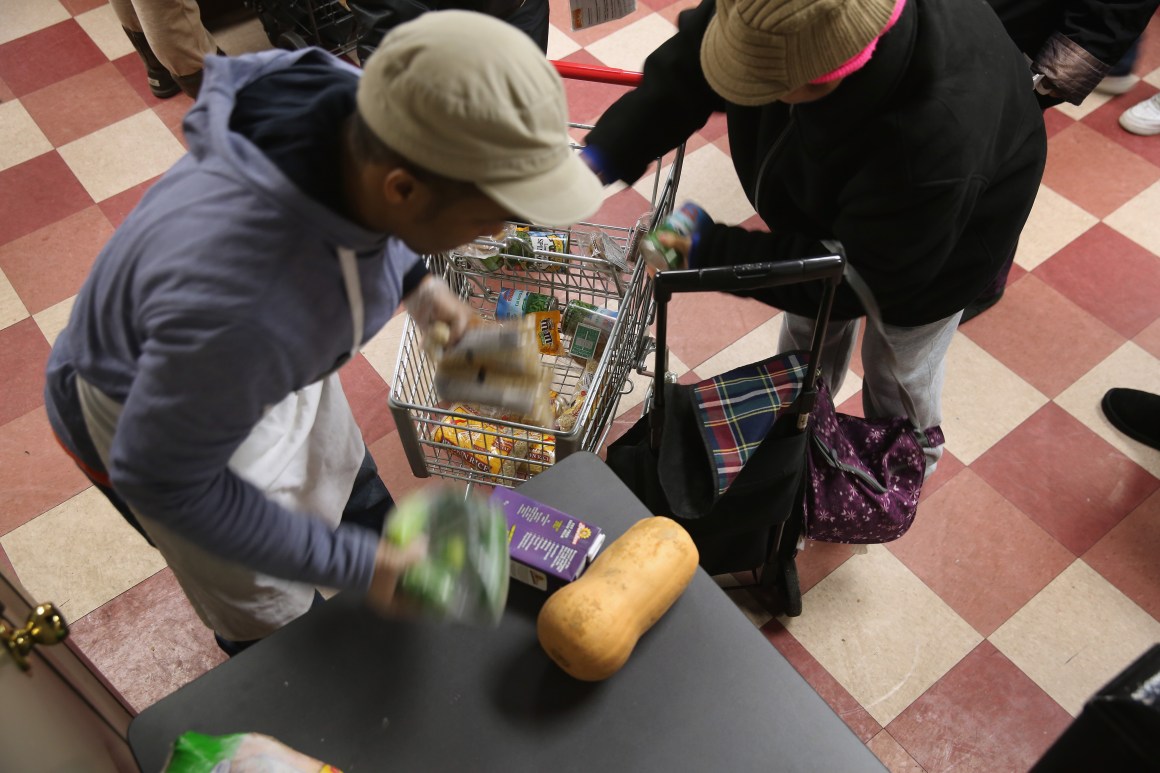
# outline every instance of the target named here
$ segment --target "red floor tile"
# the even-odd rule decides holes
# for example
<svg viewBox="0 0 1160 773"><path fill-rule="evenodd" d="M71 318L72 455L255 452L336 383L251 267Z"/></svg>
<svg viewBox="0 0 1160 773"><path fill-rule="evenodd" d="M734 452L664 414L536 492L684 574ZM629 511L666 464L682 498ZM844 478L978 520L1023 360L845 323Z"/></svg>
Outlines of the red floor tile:
<svg viewBox="0 0 1160 773"><path fill-rule="evenodd" d="M397 432L391 432L368 446L379 469L379 473L392 497L397 501L437 480L433 478L416 478L407 459Z"/></svg>
<svg viewBox="0 0 1160 773"><path fill-rule="evenodd" d="M800 590L804 594L854 555L855 546L844 544L819 542L808 540L803 550L799 551L795 559L799 580Z"/></svg>
<svg viewBox="0 0 1160 773"><path fill-rule="evenodd" d="M1153 355L1160 359L1160 319L1158 319L1133 338L1133 342Z"/></svg>
<svg viewBox="0 0 1160 773"><path fill-rule="evenodd" d="M388 406L389 387L386 383L360 353L338 372L349 403L368 446L374 443L390 432L395 431L395 425Z"/></svg>
<svg viewBox="0 0 1160 773"><path fill-rule="evenodd" d="M1160 487L1160 481L1125 456L1054 403L1049 403L1001 440L970 466L973 471L1076 555L1082 555L1130 512Z"/></svg>
<svg viewBox="0 0 1160 773"><path fill-rule="evenodd" d="M1078 123L1056 134L1049 143L1047 163L1043 179L1045 185L1097 217L1103 218L1117 209L1160 178L1160 168L1082 123Z"/></svg>
<svg viewBox="0 0 1160 773"><path fill-rule="evenodd" d="M56 151L52 151L0 172L0 212L5 213L0 219L0 245L30 233L94 204L91 198Z"/></svg>
<svg viewBox="0 0 1160 773"><path fill-rule="evenodd" d="M631 188L626 188L607 198L596 213L588 219L589 222L621 228L631 228L636 224L640 217L651 209L649 201L644 197ZM616 232L618 236L623 236L625 232Z"/></svg>
<svg viewBox="0 0 1160 773"><path fill-rule="evenodd" d="M1092 315L1126 337L1132 337L1160 318L1160 262L1152 252L1100 222L1080 236L1034 270L1033 275L1057 290Z"/></svg>
<svg viewBox="0 0 1160 773"><path fill-rule="evenodd" d="M146 192L161 177L155 177L111 197L105 199L97 204L114 228L119 227L128 215L137 205Z"/></svg>
<svg viewBox="0 0 1160 773"><path fill-rule="evenodd" d="M1033 274L1009 286L1002 301L963 328L963 333L1038 390L1052 399L1104 359L1123 343L1124 337Z"/></svg>
<svg viewBox="0 0 1160 773"><path fill-rule="evenodd" d="M1074 119L1055 109L1051 109L1044 112L1044 118L1046 133L1049 140L1060 132L1076 123Z"/></svg>
<svg viewBox="0 0 1160 773"><path fill-rule="evenodd" d="M16 99L16 96L9 86L0 77L0 102L7 102Z"/></svg>
<svg viewBox="0 0 1160 773"><path fill-rule="evenodd" d="M70 19L49 27L0 45L0 76L18 98L65 79L106 63L108 59L75 20Z"/></svg>
<svg viewBox="0 0 1160 773"><path fill-rule="evenodd" d="M960 460L944 448L944 453L940 459L934 473L924 481L920 498L920 508L922 502L931 496L943 486L954 478L967 467Z"/></svg>
<svg viewBox="0 0 1160 773"><path fill-rule="evenodd" d="M50 350L48 343L33 319L29 317L6 328L0 330L0 427L43 405L44 370Z"/></svg>
<svg viewBox="0 0 1160 773"><path fill-rule="evenodd" d="M901 538L886 547L982 635L988 636L1069 565L1075 557L968 468L923 503L911 529Z"/></svg>
<svg viewBox="0 0 1160 773"><path fill-rule="evenodd" d="M1028 770L1070 724L1071 717L989 642L984 641L885 728L928 773L979 771L989 773Z"/></svg>
<svg viewBox="0 0 1160 773"><path fill-rule="evenodd" d="M146 105L111 63L106 63L60 81L24 96L21 102L54 147L58 147L144 110Z"/></svg>
<svg viewBox="0 0 1160 773"><path fill-rule="evenodd" d="M1160 619L1160 521L1160 492L1152 496L1130 514L1083 556L1084 561L1155 618Z"/></svg>
<svg viewBox="0 0 1160 773"><path fill-rule="evenodd" d="M923 769L886 730L882 730L867 743L868 748L875 754L891 773L924 773Z"/></svg>
<svg viewBox="0 0 1160 773"><path fill-rule="evenodd" d="M169 569L164 569L70 625L71 638L101 672L137 711L141 711L226 660L226 656L216 646L212 633L196 615Z"/></svg>
<svg viewBox="0 0 1160 773"><path fill-rule="evenodd" d="M800 644L780 622L772 620L760 629L768 640L789 662L864 743L874 737L882 728L819 662Z"/></svg>
<svg viewBox="0 0 1160 773"><path fill-rule="evenodd" d="M53 436L44 408L37 408L0 426L0 491L4 491L4 506L0 510L0 534L5 534L61 503L88 487L89 482L59 445Z"/></svg>
<svg viewBox="0 0 1160 773"><path fill-rule="evenodd" d="M1110 101L1084 118L1082 124L1096 131L1116 144L1154 165L1160 168L1160 143L1155 142L1155 136L1139 136L1126 131L1118 124L1119 116L1127 109L1157 93L1157 88L1141 80L1129 93Z"/></svg>
<svg viewBox="0 0 1160 773"><path fill-rule="evenodd" d="M88 274L97 255L112 234L114 229L99 207L93 205L75 214L71 215L0 247L0 266L30 313L34 314L76 294Z"/></svg>
<svg viewBox="0 0 1160 773"><path fill-rule="evenodd" d="M777 310L756 300L739 298L721 293L688 293L675 296L669 304L669 347L689 368L695 368L773 317ZM768 343L768 355L774 355L777 350L777 335L771 332ZM707 378L719 374L705 373Z"/></svg>
<svg viewBox="0 0 1160 773"><path fill-rule="evenodd" d="M565 78L564 83L569 109L569 120L574 123L593 124L615 100L629 91L630 87ZM583 48L561 59L565 62L604 67L603 63Z"/></svg>

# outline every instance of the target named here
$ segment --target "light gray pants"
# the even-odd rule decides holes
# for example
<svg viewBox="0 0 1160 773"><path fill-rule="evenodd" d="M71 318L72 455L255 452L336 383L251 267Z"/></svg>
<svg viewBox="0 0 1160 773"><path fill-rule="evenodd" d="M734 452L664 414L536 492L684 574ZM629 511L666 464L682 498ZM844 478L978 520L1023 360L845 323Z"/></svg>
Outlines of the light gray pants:
<svg viewBox="0 0 1160 773"><path fill-rule="evenodd" d="M134 32L143 32L153 52L169 72L176 76L187 76L202 70L205 56L216 53L216 43L202 22L197 0L110 0L110 4L123 27Z"/></svg>
<svg viewBox="0 0 1160 773"><path fill-rule="evenodd" d="M962 311L940 321L917 327L902 327L883 325L885 336L873 325L867 326L862 347L862 361L865 372L862 392L863 408L867 419L908 416L900 390L905 390L914 409L911 421L920 430L939 425L942 421L941 396L945 375L945 359ZM834 395L840 390L850 363L862 320L830 321L819 367L822 376ZM779 351L810 348L815 319L786 313L779 339ZM942 445L924 449L927 464L926 476L933 473L943 452ZM889 362L893 352L893 368Z"/></svg>

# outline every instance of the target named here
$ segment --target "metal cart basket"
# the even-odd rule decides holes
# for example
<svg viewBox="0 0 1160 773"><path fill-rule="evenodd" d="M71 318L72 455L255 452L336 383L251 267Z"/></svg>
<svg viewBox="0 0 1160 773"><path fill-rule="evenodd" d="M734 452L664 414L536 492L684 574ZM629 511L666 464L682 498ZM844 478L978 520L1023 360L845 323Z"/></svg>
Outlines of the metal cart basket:
<svg viewBox="0 0 1160 773"><path fill-rule="evenodd" d="M435 390L435 364L426 354L412 318L406 320L388 402L413 473L418 477L440 476L476 484L514 486L577 450L597 452L603 443L632 370L641 370L652 340L646 337L654 308L650 279L643 261L634 260L638 242L656 221L671 212L683 159L682 146L665 174L658 158L653 179L651 206L632 227L584 222L567 229L536 228L535 224L508 224L557 234L550 249L539 249L520 259L505 257L483 259L479 256L510 245L486 238L451 253L426 256L427 265L483 317L494 320L501 291L525 291L554 297L561 310L575 300L616 314L595 355L585 360L569 355L567 334L563 338L563 354L541 354L541 364L551 370L551 389L561 403L572 405L566 420L549 427L530 423L520 417L475 413L475 406L449 405ZM605 68L555 63L563 77L624 85L639 83L639 74ZM575 129L592 128L572 123Z"/></svg>

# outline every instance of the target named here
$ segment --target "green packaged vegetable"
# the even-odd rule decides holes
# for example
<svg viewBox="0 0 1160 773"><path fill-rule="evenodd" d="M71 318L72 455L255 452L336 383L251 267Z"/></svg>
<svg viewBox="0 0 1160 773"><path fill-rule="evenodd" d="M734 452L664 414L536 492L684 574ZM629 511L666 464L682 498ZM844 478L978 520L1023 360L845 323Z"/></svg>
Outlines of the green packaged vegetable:
<svg viewBox="0 0 1160 773"><path fill-rule="evenodd" d="M439 487L418 492L404 499L389 517L384 530L384 538L403 549L421 538L427 539L427 556L405 571L400 581L400 591L418 603L425 613L435 617L474 624L498 624L506 603L509 575L509 562L506 537L506 520L502 512L485 499L465 494L450 487Z"/></svg>

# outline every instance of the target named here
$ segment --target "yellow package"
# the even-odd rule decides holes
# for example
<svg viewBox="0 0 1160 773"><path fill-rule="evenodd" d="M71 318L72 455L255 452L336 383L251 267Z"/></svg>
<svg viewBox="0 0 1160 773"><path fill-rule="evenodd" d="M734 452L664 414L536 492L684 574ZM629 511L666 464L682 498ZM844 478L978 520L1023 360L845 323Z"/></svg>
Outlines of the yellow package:
<svg viewBox="0 0 1160 773"><path fill-rule="evenodd" d="M560 333L561 313L559 309L547 311L538 311L533 313L538 349L541 354L552 355L560 355L563 350Z"/></svg>
<svg viewBox="0 0 1160 773"><path fill-rule="evenodd" d="M457 455L472 467L480 471L498 474L501 470L502 460L486 455L492 448L492 439L498 436L499 429L495 426L484 422L479 418L468 418L464 416L446 416L433 433L433 440L453 447ZM456 413L479 417L479 412L474 407L457 402L448 409Z"/></svg>

